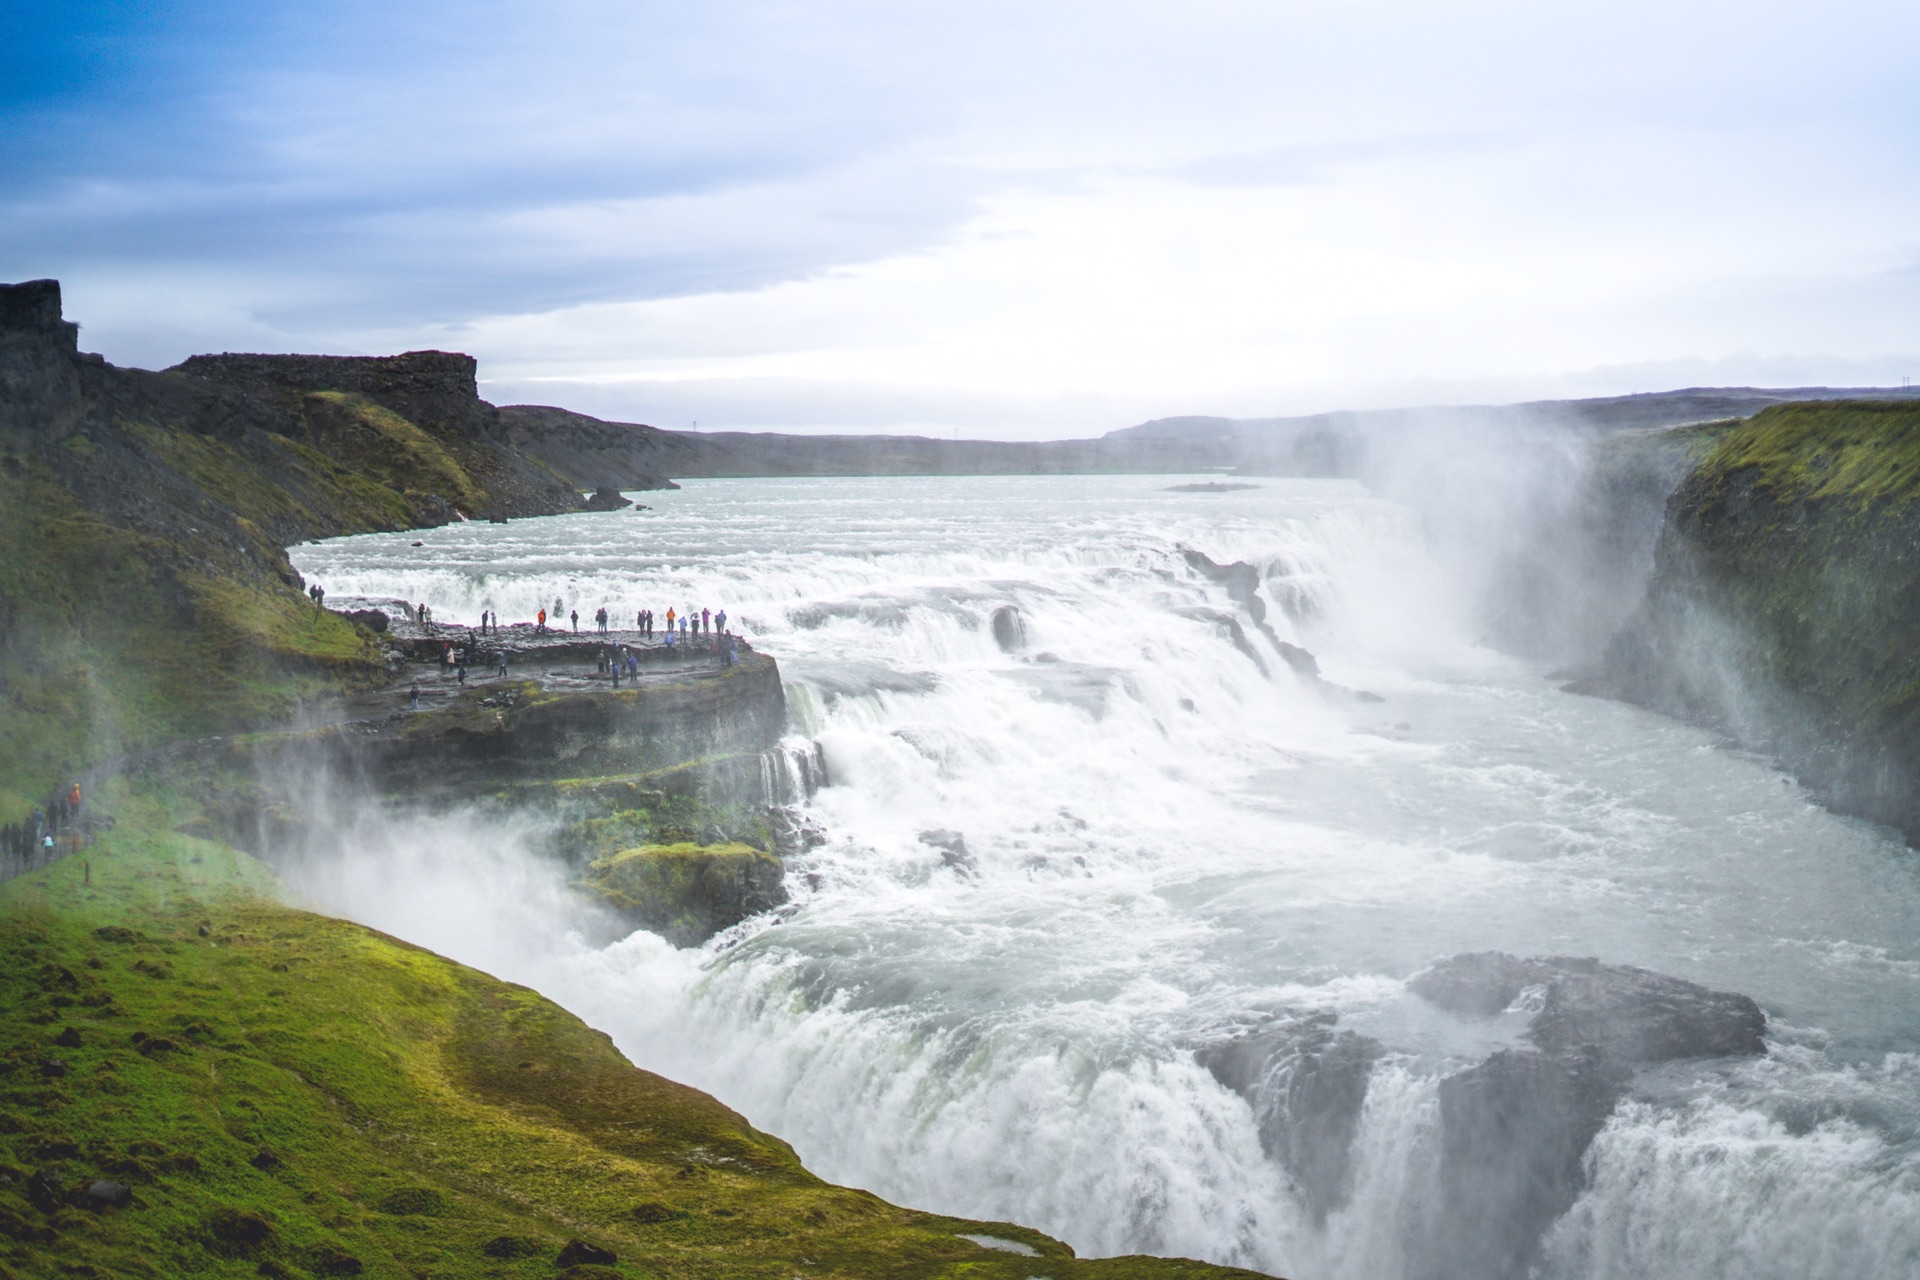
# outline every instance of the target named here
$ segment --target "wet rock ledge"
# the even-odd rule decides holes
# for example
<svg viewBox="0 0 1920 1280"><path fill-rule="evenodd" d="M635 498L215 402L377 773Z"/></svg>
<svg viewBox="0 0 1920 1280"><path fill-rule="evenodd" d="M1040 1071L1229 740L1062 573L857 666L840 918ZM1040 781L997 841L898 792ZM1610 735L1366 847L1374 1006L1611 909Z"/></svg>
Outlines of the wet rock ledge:
<svg viewBox="0 0 1920 1280"><path fill-rule="evenodd" d="M1585 1188L1585 1152L1644 1070L1678 1060L1752 1057L1765 1053L1766 1017L1754 1000L1651 971L1576 957L1521 957L1487 951L1458 955L1435 963L1407 983L1410 994L1468 1023L1525 1017L1519 1040L1439 1080L1436 1195L1426 1209L1415 1280L1521 1280L1532 1272L1542 1235ZM1295 1192L1318 1221L1344 1205L1352 1192L1354 1145L1375 1066L1393 1050L1375 1038L1338 1027L1338 1016L1327 1010L1279 1009L1257 1013L1196 1046L1196 1060L1252 1106L1265 1153L1287 1174Z"/></svg>

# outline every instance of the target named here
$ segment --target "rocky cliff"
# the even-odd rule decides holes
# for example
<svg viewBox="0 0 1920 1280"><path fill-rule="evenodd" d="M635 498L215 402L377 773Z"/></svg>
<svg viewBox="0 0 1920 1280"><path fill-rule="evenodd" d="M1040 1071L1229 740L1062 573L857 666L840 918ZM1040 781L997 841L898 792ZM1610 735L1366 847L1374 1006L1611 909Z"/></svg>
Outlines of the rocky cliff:
<svg viewBox="0 0 1920 1280"><path fill-rule="evenodd" d="M1900 827L1912 841L1920 835L1920 605L1920 402L1841 401L1772 407L1727 431L1669 499L1649 587L1641 606L1610 644L1596 673L1576 687L1616 696L1714 726L1746 745L1776 755L1833 808Z"/></svg>
<svg viewBox="0 0 1920 1280"><path fill-rule="evenodd" d="M533 515L578 509L578 491L504 442L491 408L476 397L469 357L419 352L389 359L203 356L165 373L120 369L78 351L76 327L62 318L56 281L0 287L0 700L10 731L0 737L0 794L33 795L84 764L171 738L269 722L307 700L385 678L385 658L370 634L344 618L313 608L283 549L300 540L363 531L417 527L471 517Z"/></svg>

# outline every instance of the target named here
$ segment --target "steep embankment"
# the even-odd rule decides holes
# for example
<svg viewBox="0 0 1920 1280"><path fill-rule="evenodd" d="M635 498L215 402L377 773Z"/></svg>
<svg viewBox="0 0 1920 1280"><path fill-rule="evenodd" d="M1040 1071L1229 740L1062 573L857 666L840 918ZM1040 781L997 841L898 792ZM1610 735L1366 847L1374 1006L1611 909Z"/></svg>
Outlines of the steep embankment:
<svg viewBox="0 0 1920 1280"><path fill-rule="evenodd" d="M1670 498L1646 600L1609 647L1597 678L1582 686L1714 725L1748 745L1776 754L1833 808L1891 824L1920 840L1920 589L1920 403L1843 401L1773 407L1728 431Z"/></svg>

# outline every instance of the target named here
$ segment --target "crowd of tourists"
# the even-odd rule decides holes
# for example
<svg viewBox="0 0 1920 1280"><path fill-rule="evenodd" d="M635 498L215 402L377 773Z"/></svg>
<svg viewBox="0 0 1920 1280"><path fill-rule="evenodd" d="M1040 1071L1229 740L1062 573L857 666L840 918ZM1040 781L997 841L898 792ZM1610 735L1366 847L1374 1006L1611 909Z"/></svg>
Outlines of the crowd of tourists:
<svg viewBox="0 0 1920 1280"><path fill-rule="evenodd" d="M663 643L676 646L688 644L697 639L713 640L730 634L726 611L704 608L681 611L669 606L663 620L651 609L639 609L634 616L634 628L645 639L661 638ZM537 634L560 630L563 618L574 635L580 632L580 615L577 609L567 609L563 598L556 597L551 611L543 607L536 612L534 624ZM618 626L615 613L603 604L589 619L598 635L611 635ZM481 634L499 630L498 613L483 611L478 629Z"/></svg>
<svg viewBox="0 0 1920 1280"><path fill-rule="evenodd" d="M69 787L56 789L22 821L0 827L0 853L12 864L29 864L38 859L52 859L62 848L78 843L82 836L85 816L80 782L74 781Z"/></svg>

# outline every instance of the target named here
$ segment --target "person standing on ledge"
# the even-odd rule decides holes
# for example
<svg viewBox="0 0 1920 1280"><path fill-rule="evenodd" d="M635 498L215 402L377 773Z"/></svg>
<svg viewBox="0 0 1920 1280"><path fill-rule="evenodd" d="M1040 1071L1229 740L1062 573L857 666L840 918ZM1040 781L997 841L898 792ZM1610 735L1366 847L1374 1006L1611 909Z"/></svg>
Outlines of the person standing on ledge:
<svg viewBox="0 0 1920 1280"><path fill-rule="evenodd" d="M546 624L547 612L543 607L538 611L537 618L537 632L544 634L546 630Z"/></svg>
<svg viewBox="0 0 1920 1280"><path fill-rule="evenodd" d="M727 614L724 608L716 613L714 620L717 625L720 632L723 635L727 634Z"/></svg>
<svg viewBox="0 0 1920 1280"><path fill-rule="evenodd" d="M666 614L666 631L670 636L676 631L676 619L677 615L674 608L670 606Z"/></svg>
<svg viewBox="0 0 1920 1280"><path fill-rule="evenodd" d="M577 609L571 612L571 622L572 630L576 635L578 632L578 614Z"/></svg>

